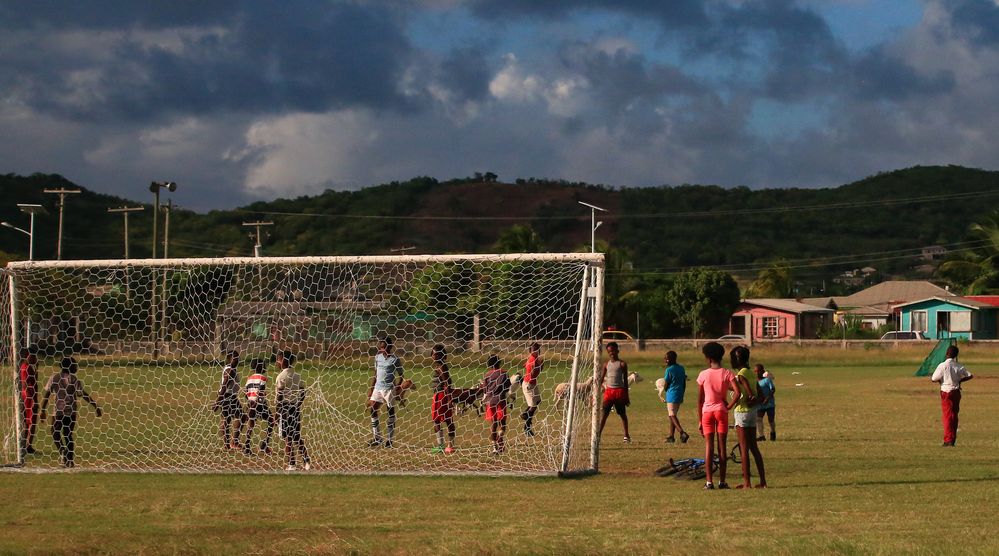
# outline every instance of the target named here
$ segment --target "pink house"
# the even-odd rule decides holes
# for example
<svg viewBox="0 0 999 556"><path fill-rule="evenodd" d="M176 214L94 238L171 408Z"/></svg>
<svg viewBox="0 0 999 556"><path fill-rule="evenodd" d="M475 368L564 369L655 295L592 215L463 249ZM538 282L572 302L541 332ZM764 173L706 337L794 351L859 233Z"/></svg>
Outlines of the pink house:
<svg viewBox="0 0 999 556"><path fill-rule="evenodd" d="M820 331L832 324L835 311L831 309L802 303L791 299L747 299L742 301L730 319L729 326L729 333L746 336L750 341L761 339L817 338Z"/></svg>

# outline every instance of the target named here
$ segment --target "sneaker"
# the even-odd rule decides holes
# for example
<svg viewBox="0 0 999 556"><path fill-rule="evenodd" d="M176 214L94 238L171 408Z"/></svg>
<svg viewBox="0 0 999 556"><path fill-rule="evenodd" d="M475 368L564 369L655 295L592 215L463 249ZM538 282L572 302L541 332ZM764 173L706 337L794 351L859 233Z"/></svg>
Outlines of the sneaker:
<svg viewBox="0 0 999 556"><path fill-rule="evenodd" d="M309 471L311 468L310 462L306 461L304 464L303 468L305 471Z"/></svg>
<svg viewBox="0 0 999 556"><path fill-rule="evenodd" d="M761 442L766 440L766 437L763 435L761 435L757 437L756 440Z"/></svg>
<svg viewBox="0 0 999 556"><path fill-rule="evenodd" d="M718 489L730 489L730 486L726 483L728 482L722 482L718 485Z"/></svg>
<svg viewBox="0 0 999 556"><path fill-rule="evenodd" d="M393 446L393 441L391 440L386 440L384 443L384 448L392 448Z"/></svg>
<svg viewBox="0 0 999 556"><path fill-rule="evenodd" d="M670 436L671 437L667 437L665 440L666 443L675 443L676 441L674 437Z"/></svg>
<svg viewBox="0 0 999 556"><path fill-rule="evenodd" d="M34 454L37 452L36 451L33 447L29 445L25 450L25 454Z"/></svg>
<svg viewBox="0 0 999 556"><path fill-rule="evenodd" d="M296 471L296 466L294 465L288 465L285 469L285 471L291 472Z"/></svg>
<svg viewBox="0 0 999 556"><path fill-rule="evenodd" d="M444 449L444 453L447 454L452 454L455 450L453 447L449 446Z"/></svg>
<svg viewBox="0 0 999 556"><path fill-rule="evenodd" d="M714 484L709 482L704 485L703 490L714 490L715 488Z"/></svg>
<svg viewBox="0 0 999 556"><path fill-rule="evenodd" d="M442 446L436 446L431 449L431 454L440 454L444 452L444 447Z"/></svg>
<svg viewBox="0 0 999 556"><path fill-rule="evenodd" d="M368 447L377 447L381 446L382 443L380 439L374 438L367 442Z"/></svg>
<svg viewBox="0 0 999 556"><path fill-rule="evenodd" d="M771 432L769 438L770 441L774 441L776 440L776 436L775 432Z"/></svg>
<svg viewBox="0 0 999 556"><path fill-rule="evenodd" d="M630 437L629 436L625 436L623 440L623 441L625 444L629 444L632 442Z"/></svg>
<svg viewBox="0 0 999 556"><path fill-rule="evenodd" d="M686 443L690 437L688 433L684 432L681 432L680 437L681 443Z"/></svg>

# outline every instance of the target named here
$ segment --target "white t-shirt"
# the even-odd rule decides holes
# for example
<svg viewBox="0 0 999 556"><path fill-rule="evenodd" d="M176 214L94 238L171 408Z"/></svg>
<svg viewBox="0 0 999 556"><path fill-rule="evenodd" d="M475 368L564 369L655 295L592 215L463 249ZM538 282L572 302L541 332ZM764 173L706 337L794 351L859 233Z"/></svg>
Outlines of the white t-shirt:
<svg viewBox="0 0 999 556"><path fill-rule="evenodd" d="M962 378L967 378L972 376L965 367L954 359L949 358L937 366L931 378L934 382L939 381L941 391L946 392L956 390L960 390L960 386Z"/></svg>

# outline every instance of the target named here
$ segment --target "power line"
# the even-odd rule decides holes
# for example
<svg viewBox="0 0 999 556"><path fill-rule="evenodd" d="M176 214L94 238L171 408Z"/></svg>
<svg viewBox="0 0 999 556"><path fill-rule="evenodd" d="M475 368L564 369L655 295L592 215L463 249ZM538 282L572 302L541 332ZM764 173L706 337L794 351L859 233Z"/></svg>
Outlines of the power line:
<svg viewBox="0 0 999 556"><path fill-rule="evenodd" d="M767 207L721 210L625 214L607 215L602 218L623 219L647 219L767 214L787 212L801 212L825 210L926 203L999 195L999 188L972 192L943 194L904 198L895 198L808 205L798 205L783 207ZM267 211L235 209L231 212L243 214L294 217L325 218L345 218L375 220L423 221L581 221L586 219L586 215L572 216L427 216L401 215L371 215L340 213L335 214L280 211Z"/></svg>

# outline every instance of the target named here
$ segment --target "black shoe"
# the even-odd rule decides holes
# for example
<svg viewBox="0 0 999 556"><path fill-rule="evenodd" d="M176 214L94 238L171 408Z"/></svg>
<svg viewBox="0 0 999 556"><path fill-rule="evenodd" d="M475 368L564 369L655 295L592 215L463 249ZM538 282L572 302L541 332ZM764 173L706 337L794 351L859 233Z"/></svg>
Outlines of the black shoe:
<svg viewBox="0 0 999 556"><path fill-rule="evenodd" d="M25 450L25 454L34 454L37 452L36 451L33 447L29 445Z"/></svg>
<svg viewBox="0 0 999 556"><path fill-rule="evenodd" d="M688 440L690 436L685 432L681 432L680 437L681 443L686 443Z"/></svg>
<svg viewBox="0 0 999 556"><path fill-rule="evenodd" d="M766 440L766 437L762 435L756 438L757 441L761 442Z"/></svg>
<svg viewBox="0 0 999 556"><path fill-rule="evenodd" d="M526 420L529 416L527 411L525 410L520 414L520 418L523 420Z"/></svg>
<svg viewBox="0 0 999 556"><path fill-rule="evenodd" d="M954 447L956 443L952 442L945 442L941 445L944 447Z"/></svg>
<svg viewBox="0 0 999 556"><path fill-rule="evenodd" d="M715 488L715 486L711 483L709 482L704 485L703 490L714 490Z"/></svg>
<svg viewBox="0 0 999 556"><path fill-rule="evenodd" d="M665 441L667 443L675 443L675 438L671 436L669 437L667 437Z"/></svg>
<svg viewBox="0 0 999 556"><path fill-rule="evenodd" d="M392 440L386 440L384 443L384 448L391 448L393 447L393 443Z"/></svg>
<svg viewBox="0 0 999 556"><path fill-rule="evenodd" d="M730 489L730 486L726 483L728 482L722 482L718 485L718 489Z"/></svg>
<svg viewBox="0 0 999 556"><path fill-rule="evenodd" d="M775 432L771 432L770 435L769 440L772 441L776 441L776 436Z"/></svg>
<svg viewBox="0 0 999 556"><path fill-rule="evenodd" d="M381 446L382 443L380 439L374 438L367 442L368 447L377 447Z"/></svg>

